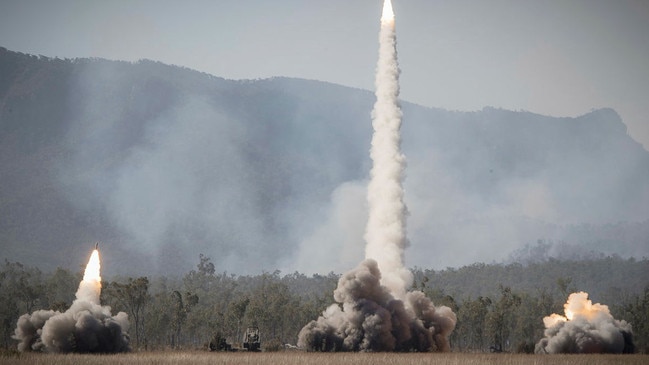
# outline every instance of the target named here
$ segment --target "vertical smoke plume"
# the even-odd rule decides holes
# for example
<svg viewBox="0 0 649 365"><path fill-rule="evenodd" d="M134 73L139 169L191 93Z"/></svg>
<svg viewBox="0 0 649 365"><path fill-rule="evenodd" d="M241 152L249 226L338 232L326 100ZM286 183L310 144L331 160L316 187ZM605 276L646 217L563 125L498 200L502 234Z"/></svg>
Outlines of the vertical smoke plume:
<svg viewBox="0 0 649 365"><path fill-rule="evenodd" d="M65 353L69 352L92 353L106 353L125 352L130 350L127 332L129 325L127 313L121 312L112 317L110 307L100 305L101 283L99 253L95 248L86 267L83 279L80 283L76 294L76 298L69 309L63 313L51 310L38 310L31 314L24 314L18 320L13 338L19 341L18 351L36 351Z"/></svg>
<svg viewBox="0 0 649 365"><path fill-rule="evenodd" d="M375 88L376 100L372 114L374 133L372 139L370 153L373 163L370 182L368 186L368 201L369 213L365 237L366 243L366 258L371 258L376 260L383 275L382 283L402 299L406 288L412 280L412 274L404 268L404 250L407 246L406 229L406 221L407 209L404 202L404 193L402 184L405 159L400 149L401 141L400 129L402 115L398 99L399 93L399 69L397 60L395 22L390 0L386 0L384 4L379 39L379 57L376 71Z"/></svg>
<svg viewBox="0 0 649 365"><path fill-rule="evenodd" d="M584 292L571 293L564 307L565 315L553 314L544 318L543 321L546 328L545 337L536 344L535 353L632 353L634 349L632 338L632 326L624 320L617 320L611 315L607 306L598 303L594 304L588 299L588 294Z"/></svg>
<svg viewBox="0 0 649 365"><path fill-rule="evenodd" d="M407 209L404 202L404 193L402 185L405 159L400 149L401 112L398 100L399 92L399 71L397 59L394 16L390 0L385 0L381 20L379 57L376 73L376 101L372 114L374 132L370 152L373 163L368 191L369 216L365 235L366 245L366 259L356 268L342 276L334 293L335 304L326 309L318 319L307 324L299 333L298 346L310 351L450 351L448 337L455 327L456 316L449 307L436 308L422 292L406 292L412 281L412 274L404 266L404 251L407 246L406 225Z"/></svg>

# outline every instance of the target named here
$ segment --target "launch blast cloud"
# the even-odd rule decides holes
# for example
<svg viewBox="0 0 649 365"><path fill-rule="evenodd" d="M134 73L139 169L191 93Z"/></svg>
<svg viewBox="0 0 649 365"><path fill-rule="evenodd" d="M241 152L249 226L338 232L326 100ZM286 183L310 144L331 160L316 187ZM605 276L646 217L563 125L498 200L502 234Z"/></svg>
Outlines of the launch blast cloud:
<svg viewBox="0 0 649 365"><path fill-rule="evenodd" d="M597 303L593 304L588 298L588 294L584 292L571 293L565 305L564 303L565 316L555 314L545 317L543 321L546 328L544 337L536 344L535 353L632 353L634 349L632 338L632 326L624 320L617 320L610 314L608 306Z"/></svg>
<svg viewBox="0 0 649 365"><path fill-rule="evenodd" d="M408 245L406 230L407 207L404 202L403 177L406 161L400 149L401 141L400 131L402 115L398 99L399 93L399 69L397 60L394 16L390 0L386 0L384 4L379 37L380 48L376 74L376 101L372 114L373 134L370 153L373 162L367 196L369 214L365 234L366 248L365 253L366 259L356 268L342 276L334 293L335 302L318 319L307 324L299 333L298 346L311 351L450 351L448 337L455 327L456 316L449 307L436 308L421 291L407 292L413 281L412 274L404 266L404 252Z"/></svg>
<svg viewBox="0 0 649 365"><path fill-rule="evenodd" d="M298 347L312 351L450 351L448 337L455 327L456 317L450 308L442 306L438 308L420 291L406 293L403 300L395 298L386 287L380 284L381 273L375 260L366 259L358 267L342 276L334 293L334 298L337 304L332 304L318 319L307 324L299 333Z"/></svg>
<svg viewBox="0 0 649 365"><path fill-rule="evenodd" d="M76 294L76 298L68 310L64 312L49 310L38 310L30 314L24 314L18 320L13 338L19 341L18 351L36 351L62 353L76 352L83 353L110 353L125 352L130 350L127 331L129 326L128 315L122 311L113 316L109 306L101 306L99 299L101 291L101 284L99 256L98 250L94 250L92 254Z"/></svg>

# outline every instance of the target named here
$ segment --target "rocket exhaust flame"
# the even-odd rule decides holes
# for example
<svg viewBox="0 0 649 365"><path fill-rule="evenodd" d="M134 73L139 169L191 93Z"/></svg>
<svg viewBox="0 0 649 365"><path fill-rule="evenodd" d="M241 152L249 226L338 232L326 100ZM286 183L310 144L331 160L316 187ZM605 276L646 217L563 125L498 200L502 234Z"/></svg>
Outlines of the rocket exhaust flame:
<svg viewBox="0 0 649 365"><path fill-rule="evenodd" d="M99 305L99 296L101 292L101 287L100 264L99 253L96 248L92 253L88 263L85 269L83 278L76 295L77 298L83 298L83 300Z"/></svg>
<svg viewBox="0 0 649 365"><path fill-rule="evenodd" d="M92 253L85 270L83 278L76 293L76 299L68 310L63 313L51 310L39 310L31 314L24 314L19 318L13 338L20 341L18 351L70 352L93 353L112 353L130 351L127 331L129 326L128 317L123 311L112 317L110 307L100 305L101 284L99 252L96 248Z"/></svg>
<svg viewBox="0 0 649 365"><path fill-rule="evenodd" d="M381 21L383 23L394 22L394 14L392 6L391 0L386 0L383 7Z"/></svg>
<svg viewBox="0 0 649 365"><path fill-rule="evenodd" d="M299 333L298 346L310 351L449 351L448 337L456 325L456 316L449 307L436 307L421 291L407 292L412 282L412 274L404 266L404 251L408 244L406 233L406 221L407 211L402 183L405 166L405 158L400 150L401 111L398 99L399 93L399 69L397 59L394 17L390 0L386 0L384 4L379 37L379 58L376 71L376 101L372 114L373 135L370 152L373 163L367 197L369 213L365 236L366 246L366 259L356 268L342 276L334 293L335 302L318 319L307 324Z"/></svg>
<svg viewBox="0 0 649 365"><path fill-rule="evenodd" d="M537 343L535 349L535 353L631 353L634 349L631 325L625 321L620 321L613 318L609 311L608 306L597 303L593 304L588 298L588 294L584 292L571 293L564 307L565 317L555 313L542 319L546 328L545 337Z"/></svg>

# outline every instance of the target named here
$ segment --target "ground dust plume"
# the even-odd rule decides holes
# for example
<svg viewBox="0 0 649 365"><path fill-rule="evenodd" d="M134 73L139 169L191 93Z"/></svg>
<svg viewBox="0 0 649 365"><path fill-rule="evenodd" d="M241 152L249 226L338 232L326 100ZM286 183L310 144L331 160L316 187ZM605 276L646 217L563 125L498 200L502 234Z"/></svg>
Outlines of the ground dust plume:
<svg viewBox="0 0 649 365"><path fill-rule="evenodd" d="M370 153L373 162L368 189L368 203L369 213L365 236L366 246L366 259L355 268L342 276L334 293L335 304L328 307L318 319L307 324L299 333L298 346L309 351L450 351L448 337L455 327L456 317L449 307L436 307L421 291L407 292L412 283L412 274L404 266L404 252L408 244L406 229L407 208L404 202L403 177L405 166L405 158L401 152L401 111L398 99L399 93L399 70L397 58L395 24L391 1L386 0L383 9L379 39L379 58L376 71L376 101L372 114L373 135Z"/></svg>
<svg viewBox="0 0 649 365"><path fill-rule="evenodd" d="M564 307L565 315L553 314L544 318L543 321L546 328L545 337L536 344L535 352L555 354L560 353L632 353L634 349L631 325L625 321L615 320L609 311L608 306L597 303L593 304L588 298L588 294L584 292L571 293Z"/></svg>
<svg viewBox="0 0 649 365"><path fill-rule="evenodd" d="M76 294L76 298L68 310L62 313L58 311L48 310L38 310L31 314L24 314L19 318L13 338L19 341L18 351L37 351L61 353L75 352L84 353L108 353L125 352L130 350L127 332L129 325L127 313L120 312L112 316L110 307L100 305L101 284L99 251L95 249L91 256Z"/></svg>

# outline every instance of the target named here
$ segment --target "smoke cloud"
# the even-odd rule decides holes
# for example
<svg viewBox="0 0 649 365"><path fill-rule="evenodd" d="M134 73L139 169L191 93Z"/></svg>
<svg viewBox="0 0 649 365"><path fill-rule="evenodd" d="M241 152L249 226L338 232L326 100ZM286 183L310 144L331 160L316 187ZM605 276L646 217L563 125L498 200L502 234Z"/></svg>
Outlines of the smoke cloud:
<svg viewBox="0 0 649 365"><path fill-rule="evenodd" d="M447 338L455 327L456 316L449 307L436 308L422 292L406 292L413 280L411 272L404 267L404 252L408 244L406 233L407 208L404 202L403 177L405 166L405 159L400 149L401 142L400 129L402 116L398 99L399 93L399 71L396 52L396 39L393 14L390 0L385 0L381 22L379 58L376 74L376 101L372 114L374 132L370 152L373 163L367 195L369 213L365 235L366 247L366 259L356 268L342 276L334 293L335 304L326 309L322 316L303 327L298 336L298 346L310 351L447 351L451 349Z"/></svg>
<svg viewBox="0 0 649 365"><path fill-rule="evenodd" d="M450 351L448 337L456 325L456 316L449 307L435 308L434 304L420 291L406 293L403 301L394 297L386 287L380 284L381 274L376 261L368 259L341 277L334 295L336 303L328 307L318 319L307 324L300 332L298 338L298 347L312 351Z"/></svg>
<svg viewBox="0 0 649 365"><path fill-rule="evenodd" d="M536 344L535 353L632 353L634 349L632 338L632 325L623 320L617 320L610 314L608 306L597 303L593 304L588 298L588 294L584 292L578 292L570 295L566 304L564 304L565 316L553 314L544 318L545 332L545 337Z"/></svg>
<svg viewBox="0 0 649 365"><path fill-rule="evenodd" d="M98 251L94 250L76 294L76 299L68 310L62 313L58 311L48 310L38 310L31 314L24 314L18 320L13 338L19 341L18 350L22 352L27 351L37 351L61 353L77 352L82 353L113 353L130 351L129 338L126 332L129 327L128 315L122 311L112 316L110 306L100 306L99 300L101 289L101 279L99 275L99 258Z"/></svg>

